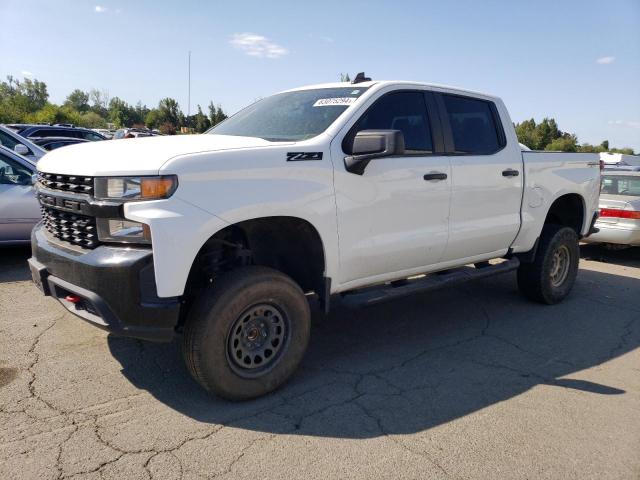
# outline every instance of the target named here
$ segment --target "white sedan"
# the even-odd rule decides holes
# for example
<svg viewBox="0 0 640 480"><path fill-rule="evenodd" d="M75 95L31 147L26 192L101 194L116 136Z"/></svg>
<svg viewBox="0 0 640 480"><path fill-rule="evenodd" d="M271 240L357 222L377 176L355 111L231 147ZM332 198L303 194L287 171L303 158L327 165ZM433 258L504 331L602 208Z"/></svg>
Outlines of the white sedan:
<svg viewBox="0 0 640 480"><path fill-rule="evenodd" d="M603 171L601 193L599 202L600 214L599 218L595 225L600 231L584 239L587 243L600 243L617 245L640 246L640 167L621 167Z"/></svg>

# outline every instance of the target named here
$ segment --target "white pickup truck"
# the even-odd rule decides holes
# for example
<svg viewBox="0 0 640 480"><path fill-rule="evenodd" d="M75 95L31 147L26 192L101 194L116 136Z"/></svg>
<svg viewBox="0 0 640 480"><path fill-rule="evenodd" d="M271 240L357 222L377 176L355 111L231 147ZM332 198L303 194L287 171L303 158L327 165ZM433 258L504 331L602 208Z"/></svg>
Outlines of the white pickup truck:
<svg viewBox="0 0 640 480"><path fill-rule="evenodd" d="M325 84L286 91L258 101L202 135L159 137L83 144L53 151L39 162L38 196L44 217L32 234L31 268L35 284L81 318L116 334L165 342L179 336L188 370L205 389L229 399L248 399L274 390L289 378L303 357L310 336L310 295L313 291L327 312L331 298L340 296L343 303L365 304L517 269L518 287L528 298L551 305L569 294L578 271L578 241L592 232L597 213L600 181L599 158L594 154L522 152L505 106L499 98L460 89L400 81L371 81L360 76L352 83Z"/></svg>

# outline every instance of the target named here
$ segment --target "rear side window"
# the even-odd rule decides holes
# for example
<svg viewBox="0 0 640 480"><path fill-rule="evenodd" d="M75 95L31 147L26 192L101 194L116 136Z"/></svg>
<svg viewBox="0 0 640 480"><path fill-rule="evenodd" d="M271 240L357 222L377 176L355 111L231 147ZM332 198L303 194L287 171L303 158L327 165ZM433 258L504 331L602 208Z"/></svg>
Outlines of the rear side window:
<svg viewBox="0 0 640 480"><path fill-rule="evenodd" d="M487 101L466 97L450 95L442 95L451 128L454 143L455 153L477 155L489 154L497 152L505 145L501 133L502 129L496 122L497 120L491 103Z"/></svg>
<svg viewBox="0 0 640 480"><path fill-rule="evenodd" d="M95 133L91 132L82 132L82 137L85 139L92 141L96 141L103 140L103 137Z"/></svg>
<svg viewBox="0 0 640 480"><path fill-rule="evenodd" d="M433 145L424 96L423 92L398 92L386 95L379 99L359 120L355 131L386 129L400 130L403 134L407 153L426 152L433 152Z"/></svg>
<svg viewBox="0 0 640 480"><path fill-rule="evenodd" d="M606 194L630 196L640 196L640 176L632 176L604 175L602 178L602 186L601 193Z"/></svg>

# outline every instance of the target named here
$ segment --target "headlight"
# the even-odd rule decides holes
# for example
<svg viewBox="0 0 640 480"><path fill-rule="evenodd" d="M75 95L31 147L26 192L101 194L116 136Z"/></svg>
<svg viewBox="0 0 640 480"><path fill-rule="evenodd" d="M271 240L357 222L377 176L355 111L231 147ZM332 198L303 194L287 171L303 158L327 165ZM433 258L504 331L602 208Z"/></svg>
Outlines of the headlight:
<svg viewBox="0 0 640 480"><path fill-rule="evenodd" d="M117 219L97 218L97 230L99 241L110 242L147 244L151 244L151 236L149 227L145 224L133 221L121 219Z"/></svg>
<svg viewBox="0 0 640 480"><path fill-rule="evenodd" d="M95 180L95 194L96 198L103 199L137 200L147 200L162 199L170 197L174 192L178 184L176 175L168 175L166 176L150 176L128 177L97 177Z"/></svg>

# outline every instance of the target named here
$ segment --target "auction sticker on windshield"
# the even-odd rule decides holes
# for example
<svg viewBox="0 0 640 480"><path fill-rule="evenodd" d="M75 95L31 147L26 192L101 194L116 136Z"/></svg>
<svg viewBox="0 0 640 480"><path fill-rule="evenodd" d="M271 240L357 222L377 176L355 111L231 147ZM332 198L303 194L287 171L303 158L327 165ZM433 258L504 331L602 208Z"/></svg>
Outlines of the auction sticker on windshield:
<svg viewBox="0 0 640 480"><path fill-rule="evenodd" d="M325 98L317 100L313 105L314 107L325 106L339 106L350 105L356 101L356 98L350 97L335 97L333 98Z"/></svg>

